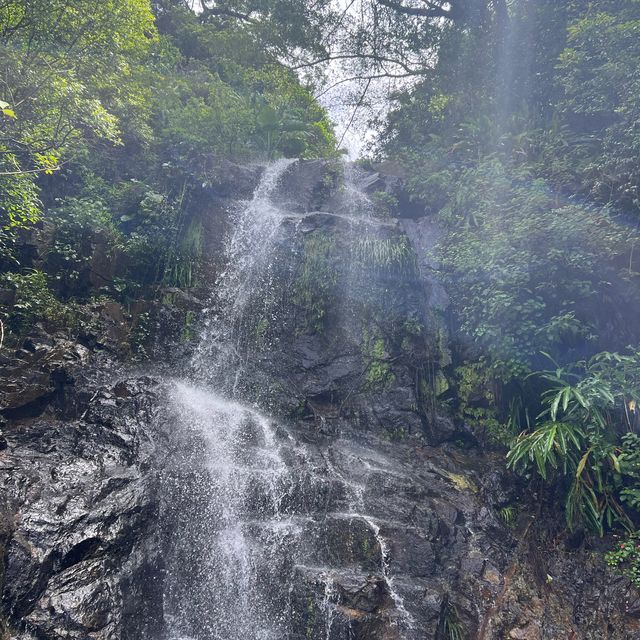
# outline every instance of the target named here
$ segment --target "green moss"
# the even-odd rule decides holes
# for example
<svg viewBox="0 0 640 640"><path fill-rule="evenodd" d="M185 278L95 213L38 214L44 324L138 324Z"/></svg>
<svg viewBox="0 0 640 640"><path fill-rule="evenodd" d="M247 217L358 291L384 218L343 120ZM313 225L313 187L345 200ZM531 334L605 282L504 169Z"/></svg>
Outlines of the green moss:
<svg viewBox="0 0 640 640"><path fill-rule="evenodd" d="M151 318L150 313L146 312L139 315L134 322L130 334L129 341L132 353L136 359L144 359L148 358L147 349L148 344L151 334Z"/></svg>
<svg viewBox="0 0 640 640"><path fill-rule="evenodd" d="M395 381L395 375L391 371L388 363L380 361L374 361L369 367L365 376L366 384L368 388L383 388Z"/></svg>
<svg viewBox="0 0 640 640"><path fill-rule="evenodd" d="M373 347L371 351L373 357L380 358L385 358L385 344L383 338L377 338L373 343Z"/></svg>
<svg viewBox="0 0 640 640"><path fill-rule="evenodd" d="M315 604L312 598L308 598L307 603L307 620L305 632L306 637L310 640L314 637L314 632L316 621L316 609Z"/></svg>
<svg viewBox="0 0 640 640"><path fill-rule="evenodd" d="M375 337L370 335L366 327L363 332L363 341L362 352L364 357L370 361L364 376L364 390L380 390L392 384L396 379L395 374L392 372L386 345L383 337Z"/></svg>
<svg viewBox="0 0 640 640"><path fill-rule="evenodd" d="M182 331L180 337L180 341L184 343L188 342L192 340L194 336L193 330L193 326L195 318L194 312L190 310L186 312Z"/></svg>
<svg viewBox="0 0 640 640"><path fill-rule="evenodd" d="M463 475L445 471L446 476L459 491L469 491L473 493L478 493L478 488L473 482Z"/></svg>
<svg viewBox="0 0 640 640"><path fill-rule="evenodd" d="M484 431L496 442L507 444L511 441L513 434L507 425L500 420L496 403L496 383L490 370L481 361L468 363L455 368L458 402L458 417L474 428Z"/></svg>
<svg viewBox="0 0 640 640"><path fill-rule="evenodd" d="M434 384L434 392L437 397L441 396L449 390L450 386L449 382L444 374L440 369L436 373Z"/></svg>
<svg viewBox="0 0 640 640"><path fill-rule="evenodd" d="M292 301L304 311L304 329L316 332L324 332L329 306L337 281L337 272L335 250L335 239L330 235L321 231L315 231L305 238L303 250L304 258L301 270L294 283Z"/></svg>
<svg viewBox="0 0 640 640"><path fill-rule="evenodd" d="M304 417L307 411L307 406L306 401L303 397L293 406L289 410L289 416L293 419L300 419Z"/></svg>
<svg viewBox="0 0 640 640"><path fill-rule="evenodd" d="M390 442L399 442L404 441L408 434L406 430L402 427L394 429L387 429L386 435Z"/></svg>
<svg viewBox="0 0 640 640"><path fill-rule="evenodd" d="M256 323L254 331L254 336L256 344L260 347L264 345L266 334L269 328L269 323L268 319L264 317L260 317Z"/></svg>
<svg viewBox="0 0 640 640"><path fill-rule="evenodd" d="M161 303L162 305L169 306L174 305L177 296L175 292L164 292L162 295L161 299Z"/></svg>

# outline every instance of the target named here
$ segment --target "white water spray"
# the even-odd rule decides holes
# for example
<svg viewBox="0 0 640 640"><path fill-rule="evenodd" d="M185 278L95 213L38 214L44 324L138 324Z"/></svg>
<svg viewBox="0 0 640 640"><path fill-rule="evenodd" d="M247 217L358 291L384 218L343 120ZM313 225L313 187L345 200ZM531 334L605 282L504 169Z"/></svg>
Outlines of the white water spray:
<svg viewBox="0 0 640 640"><path fill-rule="evenodd" d="M166 479L168 500L165 508L171 531L165 591L165 614L170 640L285 640L300 632L292 618L296 610L294 577L317 547L327 546L322 536L337 535L325 527L326 511L320 519L312 514L327 477L305 468L305 448L295 443L289 434L253 408L232 399L246 360L253 355L243 342L243 323L250 321L255 293L273 288L279 226L293 215L274 204L274 193L293 160L279 160L266 169L252 199L233 211L231 231L225 245L226 268L217 282L200 343L191 364L193 377L216 383L216 390L184 381L174 383L167 401L168 421L171 426L176 452ZM349 480L330 467L325 471L343 483L352 503L347 518L364 522L381 550L378 572L394 605L388 619L403 635L413 622L393 584L389 547L376 521L365 513L364 485L350 486ZM335 568L327 561L327 566L309 567L312 584L321 585L314 597L313 630L315 640L351 637L350 622L337 623L340 595L333 577ZM371 215L371 203L350 177L344 190L341 217L354 216L354 228L377 223ZM366 583L366 573L357 577Z"/></svg>

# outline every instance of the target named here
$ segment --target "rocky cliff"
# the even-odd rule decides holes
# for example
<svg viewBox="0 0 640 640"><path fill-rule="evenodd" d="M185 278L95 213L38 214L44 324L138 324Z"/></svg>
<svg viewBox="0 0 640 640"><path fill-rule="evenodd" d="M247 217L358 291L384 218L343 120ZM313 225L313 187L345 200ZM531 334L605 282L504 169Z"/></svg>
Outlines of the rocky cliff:
<svg viewBox="0 0 640 640"><path fill-rule="evenodd" d="M503 454L484 449L467 427L454 419L446 401L449 348L446 327L447 296L434 277L429 255L438 229L404 200L399 176L363 172L344 181L343 168L320 162L299 162L287 168L268 198L278 215L268 220L274 231L263 237L264 261L251 275L245 297L238 286L215 335L205 325L191 331L203 338L177 350L167 335L181 303L196 313L205 305L201 292L176 292L157 313L156 362L146 362L135 372L79 344L41 334L4 362L0 476L2 483L0 542L3 632L6 637L148 640L177 637L172 618L178 615L193 639L234 640L239 626L210 607L231 600L202 587L204 582L221 587L206 573L220 561L211 555L211 528L223 517L204 450L222 450L192 423L222 414L221 439L233 428L243 437L233 442L233 464L251 471L229 496L249 547L271 550L269 556L252 556L257 576L250 590L260 602L246 602L244 612L260 621L272 611L287 612L277 626L279 636L248 632L250 637L341 640L485 639L640 638L640 603L630 585L606 570L590 539L565 536L549 501L537 504L504 469ZM202 217L211 273L219 271L225 254L222 238L239 205L259 183L260 169L238 170L237 189L228 176L203 196ZM240 398L247 409L217 401L198 416L173 401L176 385L162 362L172 361L172 376ZM275 469L269 486L259 477L260 468ZM503 517L520 500L519 518ZM213 293L210 306L229 304ZM277 506L266 500L277 494Z"/></svg>

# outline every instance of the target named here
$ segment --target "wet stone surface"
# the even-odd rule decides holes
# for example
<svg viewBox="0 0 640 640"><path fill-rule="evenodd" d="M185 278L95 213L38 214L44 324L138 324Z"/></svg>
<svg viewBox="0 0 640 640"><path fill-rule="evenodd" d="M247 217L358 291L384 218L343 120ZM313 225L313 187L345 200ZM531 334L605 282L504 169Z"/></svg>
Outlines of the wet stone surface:
<svg viewBox="0 0 640 640"><path fill-rule="evenodd" d="M640 639L640 601L626 581L610 573L589 545L568 546L555 524L559 512L542 511L542 521L526 516L507 527L498 510L516 499L515 479L505 473L502 455L483 452L464 429L424 391L448 364L446 338L438 313L447 304L424 253L438 234L431 223L408 210L402 222L375 217L366 205L367 188L401 195L401 175L366 175L340 189L333 166L315 162L282 165L282 187L275 181L248 210L249 220L237 215L236 271L222 283L220 326L203 335L188 363L182 346L162 345L158 353L179 353L185 373L178 381L128 372L73 342L41 335L2 363L0 457L0 637L45 640L449 640L452 626L465 637L481 640ZM211 159L211 184L201 193L212 265L222 262L219 230L228 229L229 197L248 199L265 171L217 164ZM198 313L203 304L176 290L171 294ZM118 308L110 309L114 341L118 341ZM243 402L228 400L234 390Z"/></svg>

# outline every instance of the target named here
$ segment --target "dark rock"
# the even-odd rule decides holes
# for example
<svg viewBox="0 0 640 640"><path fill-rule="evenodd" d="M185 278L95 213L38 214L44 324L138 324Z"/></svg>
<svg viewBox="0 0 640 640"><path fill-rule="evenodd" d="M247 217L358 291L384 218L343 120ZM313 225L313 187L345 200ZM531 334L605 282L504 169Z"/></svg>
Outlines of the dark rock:
<svg viewBox="0 0 640 640"><path fill-rule="evenodd" d="M122 251L118 251L113 248L113 239L108 235L103 232L97 232L92 239L92 247L90 253L90 259L88 265L88 287L98 291L105 288L110 288L113 284L116 277L125 277L130 263L130 259L126 253Z"/></svg>
<svg viewBox="0 0 640 640"><path fill-rule="evenodd" d="M202 187L210 197L233 199L245 199L250 197L257 185L264 168L257 165L237 165L223 158L211 155L203 160L203 170L206 177Z"/></svg>
<svg viewBox="0 0 640 640"><path fill-rule="evenodd" d="M154 408L153 380L141 379L118 382L113 393L106 387L94 392L83 418L63 423L50 416L9 423L5 430L7 449L0 453L0 483L4 500L0 522L14 523L3 529L0 525L0 558L4 558L0 579L2 587L2 611L10 626L26 628L36 638L73 638L84 640L88 637L111 639L133 637L141 630L151 631L150 637L157 637L162 611L159 579L161 562L154 547L151 527L157 508L153 478L148 472L154 450L148 432ZM115 412L111 399L120 396L120 404ZM139 586L131 586L133 575L143 580ZM147 614L131 617L132 609Z"/></svg>
<svg viewBox="0 0 640 640"><path fill-rule="evenodd" d="M314 211L318 211L329 198L333 190L338 185L338 168L334 163L324 160L305 160L297 162L290 167L281 179L279 187L273 199L283 210L302 213Z"/></svg>
<svg viewBox="0 0 640 640"><path fill-rule="evenodd" d="M89 353L84 347L64 339L57 339L48 343L36 338L27 341L28 348L21 351L16 357L4 364L0 377L0 413L8 418L31 417L39 415L53 402L61 402L65 392L65 388L73 384L73 378L68 371L69 367L87 362Z"/></svg>

